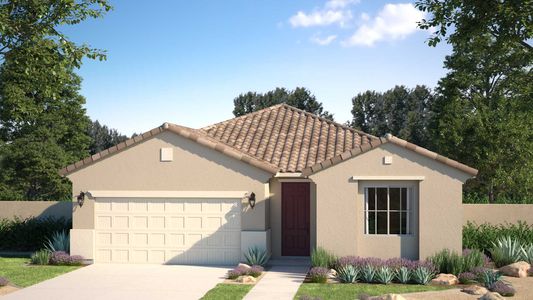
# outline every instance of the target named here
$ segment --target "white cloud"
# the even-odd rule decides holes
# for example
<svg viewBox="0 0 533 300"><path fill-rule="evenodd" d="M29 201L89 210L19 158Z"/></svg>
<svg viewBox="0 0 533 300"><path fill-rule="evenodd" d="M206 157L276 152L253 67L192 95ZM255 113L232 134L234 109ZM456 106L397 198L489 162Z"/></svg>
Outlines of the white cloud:
<svg viewBox="0 0 533 300"><path fill-rule="evenodd" d="M330 0L326 2L325 7L327 8L334 9L343 8L350 5L359 3L361 1L359 0Z"/></svg>
<svg viewBox="0 0 533 300"><path fill-rule="evenodd" d="M307 14L301 11L300 11L295 15L290 18L289 21L293 27L303 27L320 26L324 26L333 24L337 24L342 25L352 18L351 12L347 11L337 10L325 10L323 11L317 11Z"/></svg>
<svg viewBox="0 0 533 300"><path fill-rule="evenodd" d="M311 37L311 42L323 46L328 45L336 39L338 37L335 35L330 35L326 37L322 38L319 38L321 37L314 35L316 36Z"/></svg>
<svg viewBox="0 0 533 300"><path fill-rule="evenodd" d="M382 10L378 13L376 17L372 19L366 14L361 14L361 20L364 22L350 38L343 42L344 45L349 46L359 45L366 46L372 46L377 42L384 40L393 40L402 39L418 30L417 26L417 22L424 18L425 13L419 10L410 3L402 4L386 4Z"/></svg>

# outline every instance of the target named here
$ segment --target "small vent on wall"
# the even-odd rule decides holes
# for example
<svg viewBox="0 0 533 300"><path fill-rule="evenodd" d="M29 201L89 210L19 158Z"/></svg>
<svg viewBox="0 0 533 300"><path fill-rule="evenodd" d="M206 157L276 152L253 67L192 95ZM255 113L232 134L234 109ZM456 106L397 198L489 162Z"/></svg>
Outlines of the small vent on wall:
<svg viewBox="0 0 533 300"><path fill-rule="evenodd" d="M383 159L383 164L386 165L391 165L393 160L392 157L393 156L384 156Z"/></svg>
<svg viewBox="0 0 533 300"><path fill-rule="evenodd" d="M160 161L162 162L166 162L173 161L173 148L161 148L160 153Z"/></svg>

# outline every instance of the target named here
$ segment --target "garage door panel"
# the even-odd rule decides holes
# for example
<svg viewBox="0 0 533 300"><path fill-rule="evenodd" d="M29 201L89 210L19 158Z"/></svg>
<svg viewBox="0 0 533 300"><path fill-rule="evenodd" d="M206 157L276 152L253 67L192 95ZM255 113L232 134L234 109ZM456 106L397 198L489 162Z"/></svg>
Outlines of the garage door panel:
<svg viewBox="0 0 533 300"><path fill-rule="evenodd" d="M96 217L96 235L95 242L97 262L130 263L212 264L228 264L238 262L240 257L240 199L140 199L136 198L126 199L119 199L97 199L95 207Z"/></svg>

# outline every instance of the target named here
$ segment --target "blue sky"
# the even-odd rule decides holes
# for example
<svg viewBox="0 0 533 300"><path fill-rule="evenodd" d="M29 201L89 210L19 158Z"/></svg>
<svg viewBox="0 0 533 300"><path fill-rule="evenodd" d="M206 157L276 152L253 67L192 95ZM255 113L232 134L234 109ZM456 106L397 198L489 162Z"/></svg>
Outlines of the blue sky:
<svg viewBox="0 0 533 300"><path fill-rule="evenodd" d="M249 91L263 92L279 87L293 88L300 86L310 89L340 123L351 119L351 98L358 93L369 89L383 91L399 84L410 86L425 84L433 87L445 73L442 64L444 57L451 50L446 44L434 48L427 46L428 32L417 30L415 22L424 15L417 11L409 1L342 0L316 1L285 0L269 1L234 0L222 1L113 1L114 10L101 19L92 20L62 30L75 41L107 50L108 60L103 62L87 60L78 72L83 78L82 93L87 99L86 106L89 116L126 134L146 131L167 121L195 128L231 118L234 96Z"/></svg>

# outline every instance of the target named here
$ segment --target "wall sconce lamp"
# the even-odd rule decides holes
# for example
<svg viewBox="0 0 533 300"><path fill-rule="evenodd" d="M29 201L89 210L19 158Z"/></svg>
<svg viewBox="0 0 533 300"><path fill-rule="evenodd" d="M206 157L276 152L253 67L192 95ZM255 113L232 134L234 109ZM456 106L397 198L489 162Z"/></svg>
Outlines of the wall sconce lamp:
<svg viewBox="0 0 533 300"><path fill-rule="evenodd" d="M83 206L84 202L87 197L92 198L92 197L91 193L87 191L87 192L80 191L80 193L77 197L76 195L77 201L77 202L81 208Z"/></svg>
<svg viewBox="0 0 533 300"><path fill-rule="evenodd" d="M254 192L252 192L250 193L245 196L248 200L248 202L252 210L255 206L256 202L256 197Z"/></svg>

